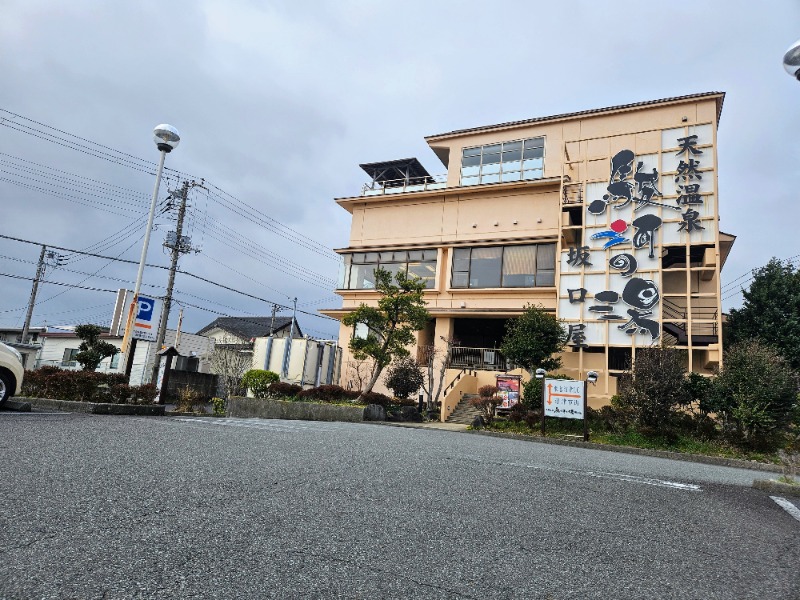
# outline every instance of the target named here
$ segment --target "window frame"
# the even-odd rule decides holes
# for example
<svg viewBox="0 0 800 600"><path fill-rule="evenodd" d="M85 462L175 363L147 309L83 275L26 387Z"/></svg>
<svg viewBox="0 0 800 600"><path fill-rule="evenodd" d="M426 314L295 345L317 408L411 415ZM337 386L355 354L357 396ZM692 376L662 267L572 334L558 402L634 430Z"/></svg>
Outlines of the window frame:
<svg viewBox="0 0 800 600"><path fill-rule="evenodd" d="M539 285L539 278L540 271L539 262L539 252L541 246L556 246L556 242L544 242L540 243L459 247L453 248L451 263L449 289L453 290L480 289L527 289L555 287L556 264L554 259L552 269L541 269L542 275L552 273L553 277L553 283L548 285ZM506 262L506 248L521 248L523 247L531 247L535 248L533 259L534 268L534 286L525 286L503 285ZM500 287L472 286L472 250L485 248L501 248L499 273ZM455 264L457 251L468 251L467 270L460 269L456 271ZM466 274L466 285L454 285L456 276Z"/></svg>
<svg viewBox="0 0 800 600"><path fill-rule="evenodd" d="M417 249L389 250L366 252L351 252L342 255L343 259L337 289L342 290L375 290L374 285L370 287L353 287L353 276L354 268L365 269L372 267L372 271L380 267L395 273L399 270L404 270L408 274L411 263L417 267L428 265L432 267L432 277L427 278L421 277L425 285L425 290L431 290L436 289L439 260L438 248L415 248ZM399 253L404 254L404 259L400 260L395 256ZM411 258L412 253L421 258ZM429 252L434 258L426 258ZM387 255L383 261L383 255ZM413 273L411 275L420 276Z"/></svg>
<svg viewBox="0 0 800 600"><path fill-rule="evenodd" d="M459 167L459 185L467 186L514 181L528 181L542 179L544 175L546 136L537 136L501 142L497 142L475 146L462 147L461 163ZM525 164L528 160L541 160L539 167L526 169ZM540 150L542 155L526 158L526 152ZM516 163L517 168L505 170L502 165ZM502 158L506 155L520 155L507 161ZM470 169L469 174L464 173L465 168ZM525 176L537 172L538 176ZM489 157L489 162L485 161L483 157ZM469 164L465 165L465 158ZM486 149L493 150L487 153ZM508 172L511 176L505 177Z"/></svg>

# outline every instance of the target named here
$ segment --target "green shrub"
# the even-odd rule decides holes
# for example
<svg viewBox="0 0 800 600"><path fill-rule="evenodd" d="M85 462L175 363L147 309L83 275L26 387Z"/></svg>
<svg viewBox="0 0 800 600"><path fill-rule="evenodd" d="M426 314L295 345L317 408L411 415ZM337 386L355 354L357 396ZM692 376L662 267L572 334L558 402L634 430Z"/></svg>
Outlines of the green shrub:
<svg viewBox="0 0 800 600"><path fill-rule="evenodd" d="M145 404L154 402L157 391L154 385L136 386L128 386L124 375L115 373L99 373L91 371L72 371L62 370L55 367L44 367L31 371L26 371L23 383L22 396L84 402L127 404Z"/></svg>
<svg viewBox="0 0 800 600"><path fill-rule="evenodd" d="M216 416L226 416L226 400L222 398L216 397L212 397L211 401L213 408L213 414Z"/></svg>
<svg viewBox="0 0 800 600"><path fill-rule="evenodd" d="M273 383L269 386L268 397L273 398L293 398L303 390L301 386L278 381L278 382Z"/></svg>
<svg viewBox="0 0 800 600"><path fill-rule="evenodd" d="M716 379L713 390L713 408L720 416L725 430L735 442L750 447L766 449L775 448L781 441L781 435L789 429L797 400L797 376L786 360L772 348L756 340L748 340L734 345L725 353L723 367Z"/></svg>
<svg viewBox="0 0 800 600"><path fill-rule="evenodd" d="M618 381L619 400L617 405L631 410L639 427L644 429L661 430L668 426L678 407L689 405L691 398L684 384L685 374L683 356L681 352L670 348L655 347L637 348L636 356L631 368Z"/></svg>
<svg viewBox="0 0 800 600"><path fill-rule="evenodd" d="M300 391L296 394L297 400L306 400L326 402L344 402L351 401L358 397L359 393L357 392L346 390L340 386L336 385L324 385Z"/></svg>
<svg viewBox="0 0 800 600"><path fill-rule="evenodd" d="M711 377L707 377L695 372L690 372L686 377L684 384L686 390L692 401L696 403L701 413L706 413L710 412L713 401L713 393L714 381Z"/></svg>
<svg viewBox="0 0 800 600"><path fill-rule="evenodd" d="M424 382L424 377L421 369L417 362L413 358L407 357L403 357L395 360L388 368L384 381L387 387L399 398L406 398L421 388Z"/></svg>
<svg viewBox="0 0 800 600"><path fill-rule="evenodd" d="M374 404L382 405L385 409L394 403L394 399L393 399L386 395L375 392L367 392L361 399L360 403L365 405Z"/></svg>
<svg viewBox="0 0 800 600"><path fill-rule="evenodd" d="M258 369L251 369L244 374L241 382L242 386L249 389L256 398L267 398L270 394L270 385L280 381L279 375L271 371Z"/></svg>

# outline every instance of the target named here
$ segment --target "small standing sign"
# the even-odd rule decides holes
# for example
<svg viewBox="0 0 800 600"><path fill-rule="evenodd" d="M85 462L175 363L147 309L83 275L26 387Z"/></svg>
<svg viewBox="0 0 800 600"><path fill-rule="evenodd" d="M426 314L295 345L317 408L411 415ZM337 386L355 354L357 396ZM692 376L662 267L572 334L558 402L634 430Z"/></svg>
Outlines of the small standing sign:
<svg viewBox="0 0 800 600"><path fill-rule="evenodd" d="M589 440L588 423L586 416L587 394L587 381L580 381L544 378L543 383L541 429L541 434L545 436L545 417L553 417L575 419L583 419L584 423L583 441Z"/></svg>

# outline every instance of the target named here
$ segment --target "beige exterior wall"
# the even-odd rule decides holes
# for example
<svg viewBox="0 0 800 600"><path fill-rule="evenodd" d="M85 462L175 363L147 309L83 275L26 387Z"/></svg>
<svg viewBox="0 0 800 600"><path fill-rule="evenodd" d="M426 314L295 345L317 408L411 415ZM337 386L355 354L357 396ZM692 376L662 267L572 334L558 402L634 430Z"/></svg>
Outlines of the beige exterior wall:
<svg viewBox="0 0 800 600"><path fill-rule="evenodd" d="M614 393L621 360L654 341L640 332L630 335L618 329L622 321L599 321L596 314L587 311L593 294L601 290L622 290L626 280L607 265L611 255L628 251L639 258L641 277L656 282L662 302L650 317L661 325L661 338L687 350L687 369L707 373L719 363L721 351L720 269L725 257L720 249L716 147L717 122L722 94L689 97L514 125L505 125L428 137L427 141L438 156L447 158L447 188L398 194L341 198L336 201L353 215L349 246L339 252L437 248L438 258L435 285L424 294L435 324L420 336L441 345L440 336L452 336L454 320L472 318L506 318L520 314L526 303L540 304L570 324L586 323L594 336L588 349L572 348L563 354L563 373L582 380L591 369L601 376L596 386L590 386L590 406L602 406ZM557 243L555 287L520 288L451 289L452 252L457 247L547 243ZM462 148L537 137L544 137L544 173L540 180L459 187ZM666 206L646 206L635 212L610 205L602 217L588 214L588 203L601 197L609 183L611 157L623 149L630 150L645 163L644 173L656 168L660 176L656 187L664 194L652 199ZM689 233L679 231L687 206L678 207L676 183L676 138L699 132L703 203L698 209L703 230ZM658 215L664 222L654 238L657 255L648 261L647 249L632 249L630 243L603 250L603 241L590 241L590 237L623 216L629 222L645 212ZM343 309L322 312L338 317L361 304L375 302L378 296L370 290L336 290L343 298ZM570 246L589 246L596 267L573 268L566 263ZM339 338L343 348L343 385L348 384L347 367L352 360L347 345L353 332L342 325ZM585 306L576 311L566 292L566 287L583 287L591 290ZM687 335L683 341L668 336L665 327L681 326ZM661 255L690 257L686 264L667 265ZM626 306L621 301L616 309L627 321ZM634 232L630 227L625 234L629 239Z"/></svg>

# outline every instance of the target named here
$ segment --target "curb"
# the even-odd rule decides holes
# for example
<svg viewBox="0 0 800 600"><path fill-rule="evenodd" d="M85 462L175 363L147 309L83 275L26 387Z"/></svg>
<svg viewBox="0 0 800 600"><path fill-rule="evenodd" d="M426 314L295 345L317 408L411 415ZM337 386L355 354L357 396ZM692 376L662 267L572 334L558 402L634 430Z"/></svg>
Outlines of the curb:
<svg viewBox="0 0 800 600"><path fill-rule="evenodd" d="M783 473L783 468L777 465L744 460L684 453L660 450L646 449L588 442L536 437L505 433L474 430L468 430L467 433L530 442L584 448L660 458L713 465L760 471Z"/></svg>
<svg viewBox="0 0 800 600"><path fill-rule="evenodd" d="M159 416L163 416L166 408L162 405L137 405L81 402L38 398L26 398L27 402L35 407L61 411L66 412L111 415Z"/></svg>
<svg viewBox="0 0 800 600"><path fill-rule="evenodd" d="M30 402L23 402L9 399L5 403L0 406L0 410L20 412L32 412L32 406Z"/></svg>
<svg viewBox="0 0 800 600"><path fill-rule="evenodd" d="M758 479L753 482L752 487L766 492L784 495L800 496L800 485L792 485L769 479Z"/></svg>

